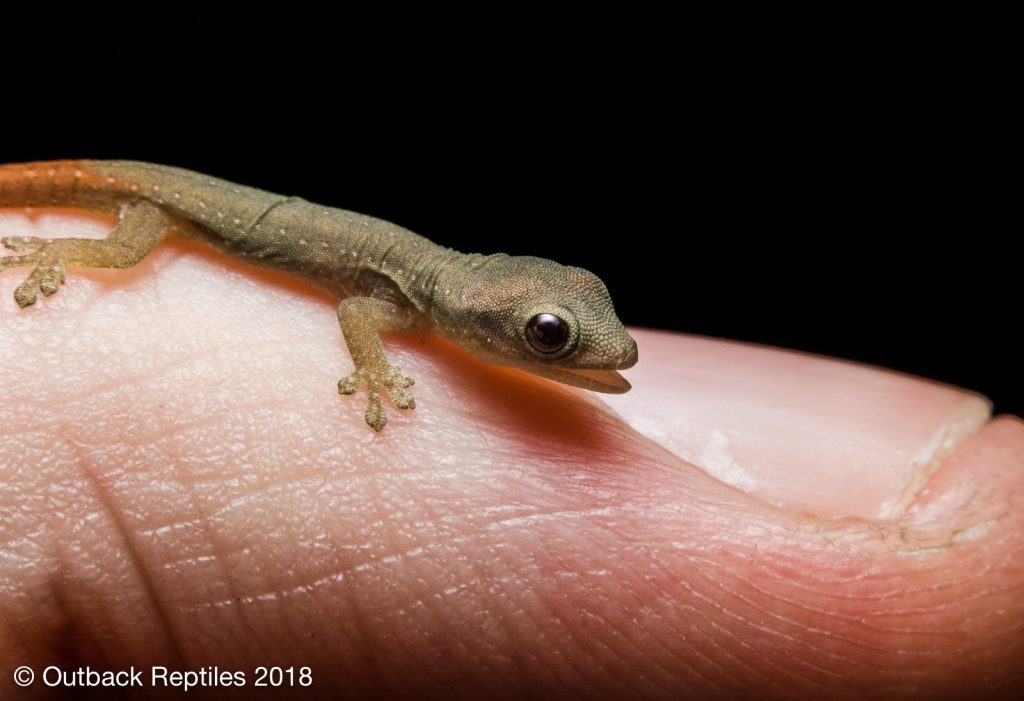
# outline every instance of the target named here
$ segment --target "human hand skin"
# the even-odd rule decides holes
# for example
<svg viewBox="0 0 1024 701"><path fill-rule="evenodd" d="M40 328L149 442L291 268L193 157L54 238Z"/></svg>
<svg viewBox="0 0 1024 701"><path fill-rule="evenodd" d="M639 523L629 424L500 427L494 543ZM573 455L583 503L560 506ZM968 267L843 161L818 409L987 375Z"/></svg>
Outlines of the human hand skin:
<svg viewBox="0 0 1024 701"><path fill-rule="evenodd" d="M255 698L313 697L376 698L1012 698L1024 689L1023 423L1011 417L984 424L985 405L970 394L847 364L666 334L639 332L640 363L627 374L635 390L610 399L475 362L443 341L396 336L385 338L391 358L416 380L416 411L388 409L389 425L377 436L362 423L365 395L338 397L335 382L351 369L334 318L334 300L282 276L256 270L190 244L169 240L135 268L120 271L72 270L59 294L19 311L11 296L24 270L0 275L0 352L6 360L0 390L0 698L62 698L75 692L12 685L14 667L171 668L245 670L249 697L255 665L312 668L311 689L258 689ZM110 221L45 215L0 217L0 235L102 235ZM231 698L222 688L188 691L189 698Z"/></svg>

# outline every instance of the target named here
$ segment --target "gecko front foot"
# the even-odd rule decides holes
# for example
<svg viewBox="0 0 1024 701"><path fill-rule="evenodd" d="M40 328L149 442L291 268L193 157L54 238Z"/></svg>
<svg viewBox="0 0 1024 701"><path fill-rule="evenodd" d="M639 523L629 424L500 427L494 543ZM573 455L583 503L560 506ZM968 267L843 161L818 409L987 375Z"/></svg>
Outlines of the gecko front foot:
<svg viewBox="0 0 1024 701"><path fill-rule="evenodd" d="M415 380L402 374L399 368L387 364L385 373L364 368L358 369L338 382L338 392L343 395L351 395L356 393L360 385L365 384L368 392L368 405L365 414L366 423L379 433L388 420L382 409L380 396L381 390L386 390L393 405L402 410L415 408L415 399L405 388L413 385Z"/></svg>

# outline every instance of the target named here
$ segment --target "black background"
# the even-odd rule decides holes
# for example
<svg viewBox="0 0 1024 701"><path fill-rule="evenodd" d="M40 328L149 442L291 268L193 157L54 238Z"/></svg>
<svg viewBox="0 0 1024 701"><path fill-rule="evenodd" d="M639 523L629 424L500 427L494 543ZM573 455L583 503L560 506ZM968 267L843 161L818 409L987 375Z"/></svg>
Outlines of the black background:
<svg viewBox="0 0 1024 701"><path fill-rule="evenodd" d="M94 4L7 26L0 51L5 98L0 106L0 162L80 157L137 159L171 164L389 219L459 250L538 255L589 268L606 280L625 323L776 345L878 364L976 389L994 399L997 411L1024 415L1020 360L1021 241L1022 53L1018 20L996 4L955 8L922 3L911 9L862 4L856 13L748 9L673 16L584 12L560 15L392 14L371 19L287 5L218 18L216 6L153 5L101 12Z"/></svg>

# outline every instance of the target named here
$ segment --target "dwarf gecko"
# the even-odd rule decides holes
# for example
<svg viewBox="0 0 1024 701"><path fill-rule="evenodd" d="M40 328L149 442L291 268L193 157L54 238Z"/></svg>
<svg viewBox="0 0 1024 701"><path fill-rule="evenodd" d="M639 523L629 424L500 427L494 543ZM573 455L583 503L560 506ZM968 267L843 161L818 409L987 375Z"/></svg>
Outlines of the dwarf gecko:
<svg viewBox="0 0 1024 701"><path fill-rule="evenodd" d="M234 257L296 275L342 299L336 314L356 370L338 382L338 392L349 396L365 385L369 397L364 419L377 432L387 423L379 395L384 391L398 409L412 409L416 403L407 388L414 382L386 359L379 332L403 331L436 334L449 338L473 356L492 363L516 367L560 382L600 392L622 393L631 387L617 371L635 365L638 349L618 318L605 285L593 273L538 257L458 253L384 220L238 185L182 169L140 162L71 160L0 166L0 207L68 206L119 215L117 226L105 239L14 237L0 239L5 247L21 254L0 257L0 271L20 266L33 269L13 293L20 308L35 303L39 293L50 296L64 283L66 266L121 268L133 267L168 234L205 242Z"/></svg>

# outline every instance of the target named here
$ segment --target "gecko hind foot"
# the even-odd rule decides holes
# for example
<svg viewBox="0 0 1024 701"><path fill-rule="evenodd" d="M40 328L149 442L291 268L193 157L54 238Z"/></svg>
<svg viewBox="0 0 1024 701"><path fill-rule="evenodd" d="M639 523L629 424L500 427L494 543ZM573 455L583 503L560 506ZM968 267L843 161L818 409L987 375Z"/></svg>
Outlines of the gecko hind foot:
<svg viewBox="0 0 1024 701"><path fill-rule="evenodd" d="M35 266L26 279L15 289L14 297L19 307L23 308L36 303L40 291L45 297L55 293L66 280L64 261L59 258L45 253L48 241L44 239L35 239L39 244L34 252L26 255L0 257L0 271L15 267ZM33 237L9 237L3 241L4 245L15 250L10 244L11 239L17 238L19 242L13 245L21 245L22 241L34 239Z"/></svg>
<svg viewBox="0 0 1024 701"><path fill-rule="evenodd" d="M399 368L389 365L385 373L365 369L359 369L338 381L338 392L343 395L351 395L356 393L360 385L366 384L368 395L368 405L365 414L366 423L379 433L388 421L381 406L380 394L382 390L387 391L388 396L394 406L402 410L415 409L415 399L405 388L413 385L415 380L402 374Z"/></svg>
<svg viewBox="0 0 1024 701"><path fill-rule="evenodd" d="M14 297L21 308L36 303L39 292L47 296L54 294L65 281L65 265L95 268L127 268L136 264L160 241L171 226L170 218L156 205L143 201L124 206L116 228L105 239L59 238L45 238L26 236L3 237L0 241L7 249L23 252L21 256L0 256L0 272L8 268L36 266L24 282L16 288Z"/></svg>
<svg viewBox="0 0 1024 701"><path fill-rule="evenodd" d="M58 262L51 264L39 264L24 282L15 289L14 296L17 303L21 308L34 304L37 300L39 291L45 296L49 296L57 292L60 285L64 283L66 278L63 264Z"/></svg>

